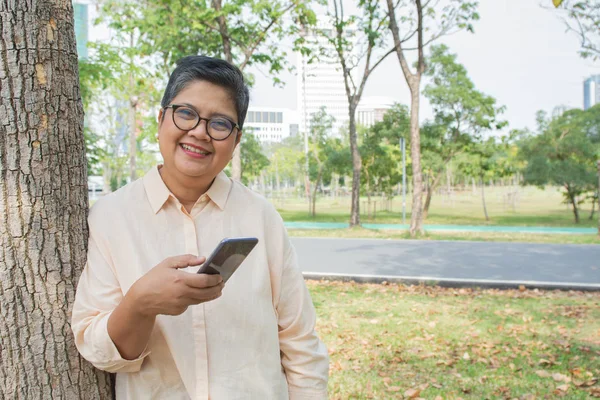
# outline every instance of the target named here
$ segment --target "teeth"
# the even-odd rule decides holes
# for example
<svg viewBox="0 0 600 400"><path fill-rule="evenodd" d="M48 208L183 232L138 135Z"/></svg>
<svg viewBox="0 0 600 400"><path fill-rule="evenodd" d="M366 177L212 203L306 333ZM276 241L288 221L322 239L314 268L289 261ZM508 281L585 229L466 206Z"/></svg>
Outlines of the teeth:
<svg viewBox="0 0 600 400"><path fill-rule="evenodd" d="M185 144L180 145L185 149L192 152L199 154L207 155L210 153L195 148Z"/></svg>

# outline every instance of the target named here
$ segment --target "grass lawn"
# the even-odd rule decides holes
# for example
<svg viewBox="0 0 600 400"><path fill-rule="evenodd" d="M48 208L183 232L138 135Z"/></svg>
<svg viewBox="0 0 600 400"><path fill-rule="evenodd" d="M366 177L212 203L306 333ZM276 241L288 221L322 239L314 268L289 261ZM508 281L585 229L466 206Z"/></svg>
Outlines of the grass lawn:
<svg viewBox="0 0 600 400"><path fill-rule="evenodd" d="M513 233L477 232L429 232L422 236L418 237L419 240L443 240L476 241L515 242L544 243L571 244L600 244L600 238L598 235L578 234L547 234ZM384 230L376 230L359 227L360 228L334 229L288 229L290 236L303 237L367 238L380 239L410 239L409 235L406 231Z"/></svg>
<svg viewBox="0 0 600 400"><path fill-rule="evenodd" d="M506 200L507 193L514 189L506 187L488 187L486 191L486 204L491 221L487 222L485 219L479 190L474 194L470 191L454 193L450 196L436 194L433 198L429 215L425 222L426 224L471 225L540 226L573 227L597 227L598 222L597 214L590 220L591 203L581 205L580 224L575 224L572 209L564 204L561 192L556 188L539 189L535 187L519 187L518 201L514 210ZM271 199L285 221L349 222L350 197L336 198L321 198L317 200L316 207L317 214L315 219L308 214L308 205L304 199L292 198L281 200ZM382 223L402 223L401 198L395 197L392 202L390 211L382 211L384 207L381 198L377 197L377 214L369 217L366 198L361 198L361 222ZM410 221L410 196L407 195L407 221Z"/></svg>
<svg viewBox="0 0 600 400"><path fill-rule="evenodd" d="M549 398L588 399L594 396L600 397L600 293L448 289L426 286L382 285L309 281L308 285L318 314L317 331L328 347L331 359L329 391L331 399L391 399L414 398L437 399L544 399Z"/></svg>

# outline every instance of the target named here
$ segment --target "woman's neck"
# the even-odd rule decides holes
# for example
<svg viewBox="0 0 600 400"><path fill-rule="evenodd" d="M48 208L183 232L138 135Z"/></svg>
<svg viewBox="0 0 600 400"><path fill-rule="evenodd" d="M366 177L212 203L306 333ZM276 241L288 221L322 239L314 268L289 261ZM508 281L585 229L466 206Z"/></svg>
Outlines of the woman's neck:
<svg viewBox="0 0 600 400"><path fill-rule="evenodd" d="M207 192L214 180L214 177L182 178L171 174L168 169L163 166L159 168L159 172L164 183L171 192L187 210L189 212L201 195Z"/></svg>

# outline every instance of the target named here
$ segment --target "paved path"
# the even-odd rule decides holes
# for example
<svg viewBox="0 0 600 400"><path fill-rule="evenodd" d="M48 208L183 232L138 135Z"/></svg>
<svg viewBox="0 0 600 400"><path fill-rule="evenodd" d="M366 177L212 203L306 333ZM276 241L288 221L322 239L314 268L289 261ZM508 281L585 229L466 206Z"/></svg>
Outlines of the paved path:
<svg viewBox="0 0 600 400"><path fill-rule="evenodd" d="M408 277L413 278L426 278L506 281L513 282L530 282L590 284L600 286L600 245L572 245L437 241L360 239L301 238L294 237L292 239L297 251L301 268L304 273Z"/></svg>
<svg viewBox="0 0 600 400"><path fill-rule="evenodd" d="M458 225L429 225L425 224L423 228L427 231L442 231L465 232L488 232L523 233L552 234L595 234L598 232L597 228L552 227L503 226L480 226ZM342 229L350 227L348 223L307 222L297 222L285 222L285 226L289 229ZM395 224L373 224L363 223L363 227L369 229L404 230L409 230L409 225Z"/></svg>

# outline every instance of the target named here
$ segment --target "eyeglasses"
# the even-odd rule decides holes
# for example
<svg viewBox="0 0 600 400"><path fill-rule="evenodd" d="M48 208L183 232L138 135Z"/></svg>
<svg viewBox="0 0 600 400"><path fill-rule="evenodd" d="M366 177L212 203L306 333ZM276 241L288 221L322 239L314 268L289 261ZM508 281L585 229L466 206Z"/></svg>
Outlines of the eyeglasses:
<svg viewBox="0 0 600 400"><path fill-rule="evenodd" d="M204 118L200 117L196 110L186 105L171 104L163 109L171 108L173 109L172 118L176 127L184 131L190 131L196 128L202 120L206 121L207 133L213 140L220 141L227 139L236 127L240 131L239 125L224 117Z"/></svg>

